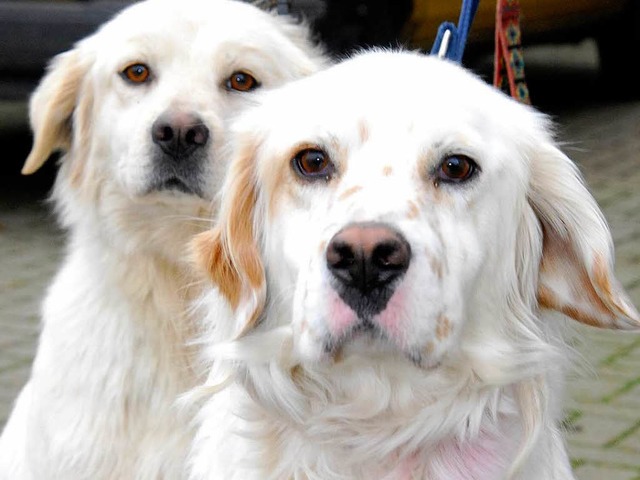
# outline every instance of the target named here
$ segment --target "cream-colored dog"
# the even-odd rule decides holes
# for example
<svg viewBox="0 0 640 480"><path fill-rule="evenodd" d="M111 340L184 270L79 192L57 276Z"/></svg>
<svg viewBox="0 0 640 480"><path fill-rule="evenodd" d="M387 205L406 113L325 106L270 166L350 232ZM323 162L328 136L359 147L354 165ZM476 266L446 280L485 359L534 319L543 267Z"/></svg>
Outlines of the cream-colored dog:
<svg viewBox="0 0 640 480"><path fill-rule="evenodd" d="M190 418L181 418L172 407L177 395L194 386L198 377L193 356L186 345L195 330L185 311L193 280L183 260L189 238L206 227L214 212L212 205L227 164L222 150L230 117L250 104L255 90L272 87L314 72L324 61L320 51L307 39L307 28L240 2L221 0L149 0L131 6L69 51L56 57L31 100L30 111L35 143L23 169L26 174L36 171L56 149L64 151L53 195L61 223L70 232L65 258L43 304L43 327L31 377L20 395L0 441L0 477L4 479L179 479L192 430Z"/></svg>
<svg viewBox="0 0 640 480"><path fill-rule="evenodd" d="M249 112L237 125L237 149L223 192L219 226L198 237L197 248L201 263L235 311L235 321L223 323L216 293L199 303L217 327L211 335L213 367L209 381L215 393L204 408L192 458L192 478L217 480L336 479L435 480L568 480L573 478L559 425L567 350L561 337L559 313L595 327L639 330L640 318L613 276L613 245L605 220L574 165L553 142L547 117L518 103L453 63L410 53L376 52L365 54L264 95L262 106Z"/></svg>

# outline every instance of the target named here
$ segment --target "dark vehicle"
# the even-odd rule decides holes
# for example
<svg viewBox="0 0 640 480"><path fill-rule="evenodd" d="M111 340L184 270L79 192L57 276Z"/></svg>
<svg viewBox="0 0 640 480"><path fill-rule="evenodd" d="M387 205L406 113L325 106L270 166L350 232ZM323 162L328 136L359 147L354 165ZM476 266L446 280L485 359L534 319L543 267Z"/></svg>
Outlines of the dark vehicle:
<svg viewBox="0 0 640 480"><path fill-rule="evenodd" d="M0 99L24 99L40 77L49 58L67 49L77 40L92 32L103 22L132 1L125 0L0 0ZM307 17L319 36L334 54L341 55L357 47L377 45L401 45L430 50L438 25L445 20L457 22L461 2L453 0L270 0L258 2L261 6L274 6ZM633 0L520 0L522 16L521 21L525 46L546 42L574 42L589 37L596 39L599 51L601 71L604 77L617 82L632 78L627 72L629 60L640 49L640 2ZM479 51L489 52L492 47L496 0L480 0L478 11L470 32L467 51L469 56Z"/></svg>

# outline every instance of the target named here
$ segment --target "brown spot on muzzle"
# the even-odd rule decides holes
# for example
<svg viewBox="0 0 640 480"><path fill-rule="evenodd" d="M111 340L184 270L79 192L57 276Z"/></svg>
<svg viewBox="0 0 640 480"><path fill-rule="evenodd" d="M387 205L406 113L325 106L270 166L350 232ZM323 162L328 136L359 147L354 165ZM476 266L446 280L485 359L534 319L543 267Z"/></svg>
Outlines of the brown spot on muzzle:
<svg viewBox="0 0 640 480"><path fill-rule="evenodd" d="M425 255L427 259L432 270L438 279L442 279L444 275L444 265L443 261L436 257L429 249L425 249Z"/></svg>
<svg viewBox="0 0 640 480"><path fill-rule="evenodd" d="M358 124L358 130L360 142L363 143L367 141L369 137L369 128L367 124L364 120L361 120Z"/></svg>
<svg viewBox="0 0 640 480"><path fill-rule="evenodd" d="M408 205L408 209L407 218L410 219L414 219L418 217L419 213L419 208L415 202L409 200Z"/></svg>
<svg viewBox="0 0 640 480"><path fill-rule="evenodd" d="M436 331L436 338L441 341L448 337L452 331L452 326L451 322L448 317L442 314L437 318Z"/></svg>
<svg viewBox="0 0 640 480"><path fill-rule="evenodd" d="M359 191L360 191L364 188L361 186L357 185L349 188L344 191L339 195L338 200L340 201L344 200L348 198Z"/></svg>

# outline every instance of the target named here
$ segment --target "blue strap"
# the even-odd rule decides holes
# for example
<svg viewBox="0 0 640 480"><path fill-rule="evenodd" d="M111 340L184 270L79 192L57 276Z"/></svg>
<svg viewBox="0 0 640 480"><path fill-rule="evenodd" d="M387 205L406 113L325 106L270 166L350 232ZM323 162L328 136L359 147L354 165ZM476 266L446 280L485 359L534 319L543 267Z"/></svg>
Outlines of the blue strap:
<svg viewBox="0 0 640 480"><path fill-rule="evenodd" d="M278 0L276 6L276 10L278 15L289 15L291 11L291 7L290 3L292 3L288 0Z"/></svg>
<svg viewBox="0 0 640 480"><path fill-rule="evenodd" d="M463 0L457 28L452 22L443 22L439 27L435 41L430 54L435 55L439 53L446 31L450 32L448 44L444 53L445 58L461 63L469 30L478 7L479 0Z"/></svg>

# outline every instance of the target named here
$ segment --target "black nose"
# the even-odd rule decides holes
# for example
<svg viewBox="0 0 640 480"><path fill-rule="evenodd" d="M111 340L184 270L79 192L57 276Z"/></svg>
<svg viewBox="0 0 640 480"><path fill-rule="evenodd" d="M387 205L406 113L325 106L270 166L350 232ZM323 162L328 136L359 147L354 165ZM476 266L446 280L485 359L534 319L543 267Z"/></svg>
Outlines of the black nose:
<svg viewBox="0 0 640 480"><path fill-rule="evenodd" d="M167 154L176 160L180 160L188 157L196 150L207 144L209 137L209 129L197 115L180 112L165 112L156 119L152 126L151 131L152 140Z"/></svg>
<svg viewBox="0 0 640 480"><path fill-rule="evenodd" d="M327 266L335 278L344 286L356 290L365 296L377 289L387 286L405 273L409 265L411 257L411 248L403 236L393 229L383 224L375 223L355 223L344 228L334 236L327 247L326 256Z"/></svg>

